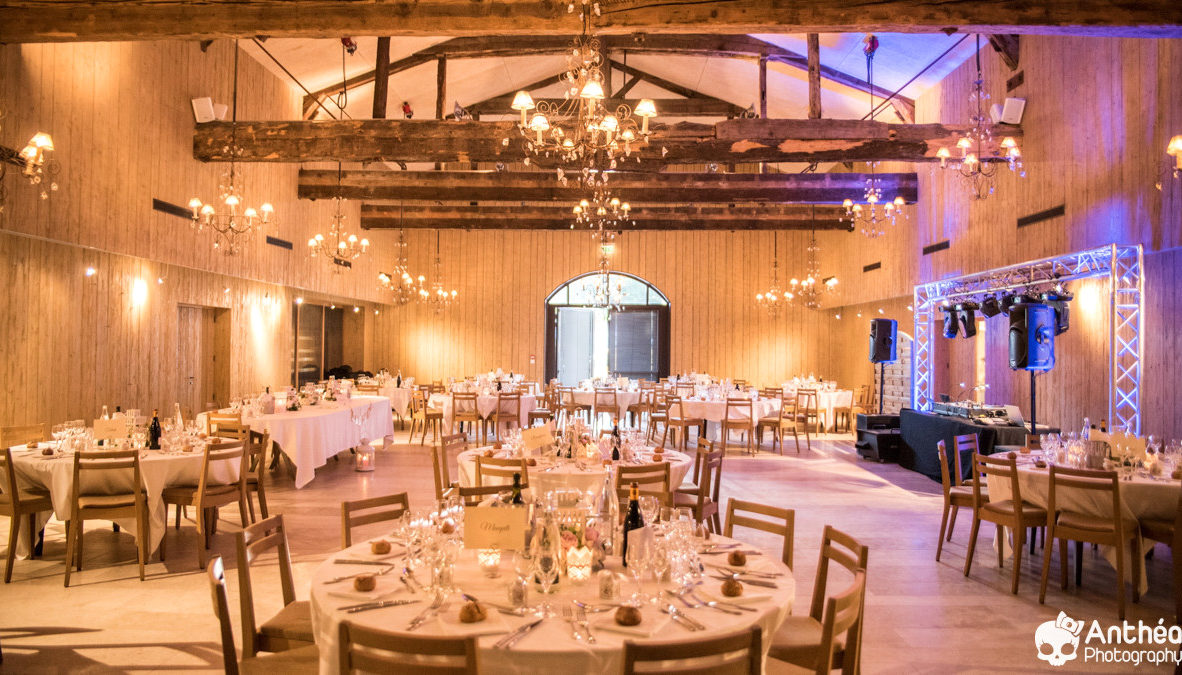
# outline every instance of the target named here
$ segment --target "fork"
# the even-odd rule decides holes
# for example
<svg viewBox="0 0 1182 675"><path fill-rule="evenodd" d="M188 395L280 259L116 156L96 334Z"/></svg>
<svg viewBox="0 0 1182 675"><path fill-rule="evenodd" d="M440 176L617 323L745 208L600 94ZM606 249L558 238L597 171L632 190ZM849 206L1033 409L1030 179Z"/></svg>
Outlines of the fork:
<svg viewBox="0 0 1182 675"><path fill-rule="evenodd" d="M416 593L420 589L420 585L412 572L407 565L402 568L402 581L412 593Z"/></svg>
<svg viewBox="0 0 1182 675"><path fill-rule="evenodd" d="M688 588L680 594L670 591L666 591L683 602L689 608L696 608L707 607L723 613L734 615L740 615L743 613L732 608L726 608L713 601L709 602L704 601L696 596L690 595L694 601L693 605L687 600L686 595L692 593Z"/></svg>
<svg viewBox="0 0 1182 675"><path fill-rule="evenodd" d="M569 606L563 606L563 617L571 626L571 638L577 641L582 641L582 636L576 623L572 608Z"/></svg>
<svg viewBox="0 0 1182 675"><path fill-rule="evenodd" d="M445 597L441 594L437 594L430 605L418 615L411 620L407 630L412 631L420 627L428 620L434 616L443 605Z"/></svg>
<svg viewBox="0 0 1182 675"><path fill-rule="evenodd" d="M585 633L589 644L596 644L596 638L591 630L585 608L581 605L576 605L576 615L578 623Z"/></svg>

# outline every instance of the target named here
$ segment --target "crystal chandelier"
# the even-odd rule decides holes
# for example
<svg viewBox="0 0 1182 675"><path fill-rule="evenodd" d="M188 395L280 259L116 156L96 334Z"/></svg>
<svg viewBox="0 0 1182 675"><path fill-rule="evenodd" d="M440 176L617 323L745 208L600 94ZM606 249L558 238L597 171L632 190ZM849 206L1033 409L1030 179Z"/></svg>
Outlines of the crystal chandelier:
<svg viewBox="0 0 1182 675"><path fill-rule="evenodd" d="M198 231L209 229L214 233L214 248L222 250L226 255L235 255L239 250L239 241L254 233L256 229L273 223L274 209L270 203L265 202L257 210L252 207L241 208L245 200L242 195L242 178L236 163L233 158L242 154L242 149L236 144L236 120L237 114L239 50L235 39L234 48L234 65L231 140L231 144L222 150L231 156L230 168L222 175L219 187L219 208L210 203L204 203L196 196L189 201L194 229Z"/></svg>
<svg viewBox="0 0 1182 675"><path fill-rule="evenodd" d="M999 161L987 161L985 154L992 145L992 131L989 117L986 112L989 95L984 91L980 52L980 34L976 38L976 76L969 98L970 106L975 112L970 115L971 127L956 143L961 157L953 159L948 148L940 148L937 152L941 169L953 169L967 186L973 199L982 201L994 192ZM1004 160L1010 171L1021 177L1025 177L1020 150L1014 138L1006 136L1001 140L1000 147L991 150L993 160Z"/></svg>
<svg viewBox="0 0 1182 675"><path fill-rule="evenodd" d="M572 225L572 230L577 226L585 226L592 229L592 236L608 240L615 238L615 231L625 226L635 225L631 215L631 205L627 202L623 202L605 190L600 189L595 191L590 199L585 198L573 207L572 212L575 217L575 221Z"/></svg>
<svg viewBox="0 0 1182 675"><path fill-rule="evenodd" d="M522 115L518 125L527 153L525 163L529 164L529 157L554 157L563 162L576 163L595 161L602 167L615 168L618 156L630 157L635 146L647 144L650 135L649 120L658 114L652 99L641 99L634 110L623 103L611 111L606 105L604 59L599 39L590 35L592 14L599 14L598 4L583 0L581 14L582 32L573 42L567 56L567 68L560 81L567 87L561 102L534 101L528 92L518 90L510 107ZM602 178L602 172L585 172L583 179ZM574 11L574 3L568 6L569 13Z"/></svg>
<svg viewBox="0 0 1182 675"><path fill-rule="evenodd" d="M43 132L37 132L18 154L23 163L22 173L30 184L40 187L40 198L44 200L50 196L50 192L58 191L58 184L54 179L60 171L60 165L51 155L55 148L51 136Z"/></svg>
<svg viewBox="0 0 1182 675"><path fill-rule="evenodd" d="M835 276L827 278L821 276L818 257L819 247L816 242L815 230L810 232L810 238L807 250L806 275L803 279L792 278L789 283L789 291L788 296L792 302L797 303L808 309L818 309L824 295L834 290L838 284L838 280Z"/></svg>
<svg viewBox="0 0 1182 675"><path fill-rule="evenodd" d="M437 314L449 308L457 301L458 293L455 289L446 290L443 280L443 268L440 255L439 232L436 230L436 253L433 264L432 273L432 281L428 290L425 284L425 279L419 276L419 302L428 306Z"/></svg>
<svg viewBox="0 0 1182 675"><path fill-rule="evenodd" d="M863 196L864 205L848 198L843 201L845 212L844 220L849 221L851 230L856 229L869 238L876 238L885 234L886 225L895 226L900 212L907 218L902 208L905 203L901 195L884 202L879 179L875 177L877 162L869 162L870 177L866 181ZM867 118L873 121L875 112L873 88L873 59L878 46L878 40L872 33L864 38L864 53L866 57L869 88L870 92L870 112Z"/></svg>
<svg viewBox="0 0 1182 675"><path fill-rule="evenodd" d="M616 311L622 310L624 302L623 283L618 280L613 283L608 253L611 249L610 238L606 233L601 233L599 245L600 251L599 268L594 283L590 286L591 301L590 306L594 308L601 308Z"/></svg>
<svg viewBox="0 0 1182 675"><path fill-rule="evenodd" d="M338 272L342 269L351 267L351 262L367 252L370 241L366 238L359 239L355 234L348 234L344 228L345 215L342 208L345 201L341 196L340 191L342 172L340 163L338 163L338 195L334 197L335 209L329 228L328 236L318 233L308 241L310 257L321 256L333 264L333 270Z"/></svg>
<svg viewBox="0 0 1182 675"><path fill-rule="evenodd" d="M420 275L417 279L410 274L408 263L408 247L404 230L400 229L399 233L397 263L392 273L380 272L377 276L382 287L392 292L392 302L397 305L405 305L420 296L420 291L424 289L425 277Z"/></svg>
<svg viewBox="0 0 1182 675"><path fill-rule="evenodd" d="M787 294L782 290L778 274L778 232L774 232L774 245L771 272L771 284L765 292L755 294L757 306L764 308L771 317L778 317L784 305L792 300L792 294Z"/></svg>

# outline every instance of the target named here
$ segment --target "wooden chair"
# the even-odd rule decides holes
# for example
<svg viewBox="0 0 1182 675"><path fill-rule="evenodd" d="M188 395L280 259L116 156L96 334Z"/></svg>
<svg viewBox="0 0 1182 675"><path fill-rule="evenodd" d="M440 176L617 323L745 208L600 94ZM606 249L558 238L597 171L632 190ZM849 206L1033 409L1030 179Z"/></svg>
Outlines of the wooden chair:
<svg viewBox="0 0 1182 675"><path fill-rule="evenodd" d="M757 420L754 415L753 402L748 398L728 398L726 402L725 413L720 425L723 449L724 453L729 444L729 435L732 430L743 432L746 441L746 448L749 453L755 454L754 440L756 433L756 426Z"/></svg>
<svg viewBox="0 0 1182 675"><path fill-rule="evenodd" d="M0 515L8 516L10 520L4 582L10 583L13 569L16 549L22 525L27 526L30 555L34 552L38 533L37 516L39 512L53 511L53 506L49 493L43 490L27 488L21 489L17 480L14 466L12 462L11 448L5 447L0 454Z"/></svg>
<svg viewBox="0 0 1182 675"><path fill-rule="evenodd" d="M794 548L794 526L795 514L794 510L765 505L748 501L732 499L728 499L728 506L723 533L727 537L733 537L733 528L737 526L755 529L781 536L783 540L782 551L782 560L790 569L794 568L793 560ZM773 520L754 517L755 515L764 516Z"/></svg>
<svg viewBox="0 0 1182 675"><path fill-rule="evenodd" d="M949 464L944 441L940 440L937 444L937 448L941 469L941 477L943 497L943 509L936 555L936 562L940 560L944 540L950 541L955 524L956 516L960 508L964 507L972 509L973 505L973 494L972 487L953 483L950 477ZM986 502L988 498L987 491L983 485L982 498Z"/></svg>
<svg viewBox="0 0 1182 675"><path fill-rule="evenodd" d="M239 660L234 642L233 631L229 616L229 609L226 588L224 567L221 556L214 556L210 562L207 572L211 588L214 612L219 623L224 672L228 675L237 675L241 671L252 673L302 673L310 675L318 672L319 662L319 649L313 645L281 652L247 657Z"/></svg>
<svg viewBox="0 0 1182 675"><path fill-rule="evenodd" d="M269 432L262 433L250 431L247 445L245 477L245 485L250 522L257 522L253 501L250 496L252 492L257 495L259 504L259 514L262 519L269 518L269 512L266 500L266 490L263 478L267 465L267 453L270 446Z"/></svg>
<svg viewBox="0 0 1182 675"><path fill-rule="evenodd" d="M583 416L589 420L591 412L592 406L588 404L580 403L576 399L574 387L566 387L560 386L558 389L560 404L563 414L563 423L567 425L572 417Z"/></svg>
<svg viewBox="0 0 1182 675"><path fill-rule="evenodd" d="M174 505L178 508L192 506L195 510L196 531L199 537L197 549L200 569L205 569L212 540L212 535L217 517L217 509L232 504L238 504L241 525L245 528L248 524L248 513L245 477L247 472L246 441L206 444L198 485L192 486L173 486L163 489L162 496L166 511L169 505ZM216 463L236 460L239 462L236 479L229 483L218 483L213 473ZM161 559L164 559L165 541L163 538L160 545Z"/></svg>
<svg viewBox="0 0 1182 675"><path fill-rule="evenodd" d="M966 454L970 458L979 451L978 434L955 435L956 452L953 462L955 469L955 478L951 481L952 487L961 486L970 487L975 481L971 474L971 469L969 477L965 477L962 464L963 458Z"/></svg>
<svg viewBox="0 0 1182 675"><path fill-rule="evenodd" d="M779 446L780 454L783 455L783 440L785 432L792 433L798 455L800 454L799 440L800 422L798 418L795 397L784 397L781 392L779 409L776 414L760 418L757 427L758 444L762 446L763 430L771 427L773 434L773 449ZM808 437L806 428L805 432L807 441Z"/></svg>
<svg viewBox="0 0 1182 675"><path fill-rule="evenodd" d="M646 416L652 413L655 407L655 397L656 391L653 383L642 380L640 383L640 388L639 397L636 403L630 404L625 410L625 416L630 419L633 427L638 429L642 428L643 423Z"/></svg>
<svg viewBox="0 0 1182 675"><path fill-rule="evenodd" d="M748 380L744 379L733 379L731 384L737 388L744 388L748 386Z"/></svg>
<svg viewBox="0 0 1182 675"><path fill-rule="evenodd" d="M433 442L441 435L443 411L428 408L428 397L421 387L431 387L427 385L421 385L419 390L413 393L410 404L411 410L411 429L409 438L412 442L416 426L421 425L422 433L420 445L424 445L428 427L432 428Z"/></svg>
<svg viewBox="0 0 1182 675"><path fill-rule="evenodd" d="M809 428L810 424L820 427L821 417L818 409L819 405L818 391L812 389L797 389L796 394L796 408L797 420L804 425L807 447L811 452L811 440L809 440ZM822 431L818 428L817 433Z"/></svg>
<svg viewBox="0 0 1182 675"><path fill-rule="evenodd" d="M50 436L49 423L39 423L30 425L0 427L0 448L10 448L14 446L49 440Z"/></svg>
<svg viewBox="0 0 1182 675"><path fill-rule="evenodd" d="M820 555L808 616L789 616L781 625L773 637L768 656L819 673L829 673L834 662L841 662L843 673L853 674L859 670L861 635L861 616L864 597L865 577L868 559L868 548L849 535L827 525L824 530ZM838 595L827 597L831 562L848 570L854 582Z"/></svg>
<svg viewBox="0 0 1182 675"><path fill-rule="evenodd" d="M457 497L464 506L477 506L490 496L508 492L510 486L502 485L491 485L476 487L466 487L456 484L445 495L449 497L453 496ZM523 489L528 486L523 484Z"/></svg>
<svg viewBox="0 0 1182 675"><path fill-rule="evenodd" d="M974 517L964 571L966 578L970 572L979 528L982 521L993 522L998 528L998 563L999 569L1003 566L1004 554L1002 542L1003 528L1011 528L1014 540L1013 550L1014 556L1012 582L1012 593L1017 594L1020 576L1020 566L1026 528L1047 524L1047 510L1022 500L1015 458L1012 453L1004 458L973 453L973 511ZM988 476L994 476L1001 480L1010 482L1011 498L1007 500L993 501L983 488Z"/></svg>
<svg viewBox="0 0 1182 675"><path fill-rule="evenodd" d="M1047 536L1052 548L1056 537L1060 543L1061 588L1066 591L1068 583L1068 541L1075 541L1077 560L1082 556L1084 542L1114 547L1117 553L1115 562L1118 618L1123 621L1125 617L1125 550L1131 545L1133 599L1136 603L1140 598L1139 588L1142 561L1140 527L1137 519L1122 514L1119 477L1115 471L1076 469L1052 465L1049 474ZM1057 499L1065 487L1078 496L1090 491L1087 502L1100 504L1107 500L1111 505L1111 517L1100 517L1062 508ZM1048 548L1043 559L1039 602L1044 605L1050 566L1051 552Z"/></svg>
<svg viewBox="0 0 1182 675"><path fill-rule="evenodd" d="M675 500L678 494L687 495L697 495L700 489L698 481L703 456L714 451L715 443L703 438L699 438L694 456L694 464L690 473L681 485L674 488Z"/></svg>
<svg viewBox="0 0 1182 675"><path fill-rule="evenodd" d="M680 396L672 396L667 398L668 404L666 424L659 446L664 448L667 434L673 432L674 436L673 447L677 449L677 436L680 436L680 449L684 452L686 451L689 428L694 427L704 431L705 420L694 418L685 417L683 402Z"/></svg>
<svg viewBox="0 0 1182 675"><path fill-rule="evenodd" d="M452 408L453 430L465 433L463 424L467 423L478 430L477 439L487 443L487 421L480 414L478 407L478 395L473 392L453 392L451 393L452 401Z"/></svg>
<svg viewBox="0 0 1182 675"><path fill-rule="evenodd" d="M673 502L670 483L670 465L666 462L656 462L656 463L636 465L619 464L616 473L616 488L622 504L626 504L629 497L629 492L631 483L637 483L642 496L649 495L657 497L662 506L671 506Z"/></svg>
<svg viewBox="0 0 1182 675"><path fill-rule="evenodd" d="M721 479L721 469L725 450L699 452L699 470L697 476L697 492L693 494L673 493L673 506L678 507L687 507L691 509L695 521L700 523L707 521L712 532L719 533L722 529L719 512L719 495Z"/></svg>
<svg viewBox="0 0 1182 675"><path fill-rule="evenodd" d="M521 429L521 393L497 393L497 402L496 407L488 417L493 428L494 437L499 440L501 436L501 428L503 424L506 432L513 426Z"/></svg>
<svg viewBox="0 0 1182 675"><path fill-rule="evenodd" d="M356 384L353 390L359 395L366 395L375 396L380 395L380 385L374 384Z"/></svg>
<svg viewBox="0 0 1182 675"><path fill-rule="evenodd" d="M277 515L246 527L237 536L237 557L242 624L242 654L250 658L260 651L277 652L300 648L314 643L310 602L296 601L288 541L282 515ZM252 566L259 557L272 550L276 550L284 606L280 611L261 625L257 626L253 601Z"/></svg>
<svg viewBox="0 0 1182 675"><path fill-rule="evenodd" d="M835 430L842 430L849 432L854 428L855 412L858 408L858 403L852 391L849 394L848 404L835 407L834 412L834 426ZM845 392L837 392L844 398Z"/></svg>
<svg viewBox="0 0 1182 675"><path fill-rule="evenodd" d="M693 396L695 392L695 385L692 383L684 382L680 382L675 385L675 393L678 397Z"/></svg>
<svg viewBox="0 0 1182 675"><path fill-rule="evenodd" d="M539 404L539 405L527 413L527 424L531 427L535 426L535 423L545 424L554 420L557 408L555 400L555 393L553 387L547 387Z"/></svg>
<svg viewBox="0 0 1182 675"><path fill-rule="evenodd" d="M349 621L342 621L339 627L339 672L343 675L351 675L356 672L367 673L432 673L462 675L475 675L478 671L476 637L432 637L391 632L353 624ZM423 657L430 657L425 663Z"/></svg>
<svg viewBox="0 0 1182 675"><path fill-rule="evenodd" d="M654 391L653 408L649 415L647 437L651 443L654 439L658 425L664 425L662 432L662 440L667 430L668 413L669 403L665 391Z"/></svg>
<svg viewBox="0 0 1182 675"><path fill-rule="evenodd" d="M212 436L216 435L220 425L224 423L242 424L241 413L221 413L214 411L206 413L205 422L205 429L207 436Z"/></svg>
<svg viewBox="0 0 1182 675"><path fill-rule="evenodd" d="M1144 518L1139 521L1141 535L1150 540L1151 547L1154 541L1163 543L1171 548L1175 552L1182 552L1182 490L1180 490L1174 519L1152 519ZM1174 587L1175 611L1175 623L1182 623L1182 562L1175 558L1172 564ZM1079 558L1077 554L1077 566Z"/></svg>
<svg viewBox="0 0 1182 675"><path fill-rule="evenodd" d="M715 638L665 642L653 642L637 643L629 640L624 642L624 674L661 672L665 673L727 675L759 675L762 671L761 627L755 627ZM638 664L645 664L639 669Z"/></svg>
<svg viewBox="0 0 1182 675"><path fill-rule="evenodd" d="M139 449L123 450L85 451L75 453L70 518L67 524L67 545L64 584L68 588L72 569L76 566L81 572L82 562L84 520L111 520L130 518L136 521L137 554L140 580L144 580L144 567L150 552L150 521L140 464ZM86 484L101 485L121 485L124 492L84 492L82 488ZM123 480L111 476L123 473Z"/></svg>
<svg viewBox="0 0 1182 675"><path fill-rule="evenodd" d="M403 492L388 495L351 501L342 502L342 549L352 546L352 529L359 526L380 522L393 521L399 518L409 510L409 501L407 492Z"/></svg>
<svg viewBox="0 0 1182 675"><path fill-rule="evenodd" d="M523 490L528 482L528 467L525 459L507 459L476 456L475 461L475 483L477 487L484 486L488 479L492 479L491 485L512 485L513 474L520 474Z"/></svg>
<svg viewBox="0 0 1182 675"><path fill-rule="evenodd" d="M621 410L618 401L616 388L597 388L594 393L592 417L596 427L599 425L600 419L603 415L608 415L612 419L619 419L621 416Z"/></svg>
<svg viewBox="0 0 1182 675"><path fill-rule="evenodd" d="M443 437L440 443L432 446L432 452L433 474L435 482L435 492L437 501L443 500L447 490L455 485L450 479L449 464L449 457L464 450L467 445L467 440L464 434L452 434Z"/></svg>

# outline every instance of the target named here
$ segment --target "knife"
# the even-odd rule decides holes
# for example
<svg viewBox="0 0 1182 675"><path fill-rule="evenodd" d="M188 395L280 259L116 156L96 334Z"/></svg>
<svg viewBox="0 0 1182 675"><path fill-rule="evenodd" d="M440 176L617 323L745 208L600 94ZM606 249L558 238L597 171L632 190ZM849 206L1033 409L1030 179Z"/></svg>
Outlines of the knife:
<svg viewBox="0 0 1182 675"><path fill-rule="evenodd" d="M389 560L365 560L343 559L337 559L333 561L336 564L345 564L368 565L385 566L390 564Z"/></svg>
<svg viewBox="0 0 1182 675"><path fill-rule="evenodd" d="M494 647L499 648L508 649L527 633L538 626L545 618L540 618L523 625L507 636L496 643Z"/></svg>
<svg viewBox="0 0 1182 675"><path fill-rule="evenodd" d="M355 613L375 609L413 604L421 601L417 599L402 599L400 600L389 600L362 604L350 607L342 608L346 613Z"/></svg>

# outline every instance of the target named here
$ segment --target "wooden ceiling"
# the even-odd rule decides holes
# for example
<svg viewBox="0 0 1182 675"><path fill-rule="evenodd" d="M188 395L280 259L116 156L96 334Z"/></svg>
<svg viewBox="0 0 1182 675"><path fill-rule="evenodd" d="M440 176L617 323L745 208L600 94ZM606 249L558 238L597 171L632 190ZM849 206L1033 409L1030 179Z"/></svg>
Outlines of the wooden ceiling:
<svg viewBox="0 0 1182 675"><path fill-rule="evenodd" d="M578 28L578 18L567 11L567 3L550 0L418 0L412 3L401 0L219 0L198 3L164 2L157 0L34 0L7 2L0 10L0 43L26 42L197 39L257 36L332 37L355 34L406 35L568 34ZM1113 35L1145 37L1176 37L1182 35L1182 3L1172 0L1111 3L1094 0L1004 0L969 2L918 2L914 0L887 0L871 3L842 0L737 0L673 4L631 0L601 0L602 16L596 19L596 31L605 34L648 32L679 33L711 32L736 34L810 32L930 32L956 30L986 33Z"/></svg>

